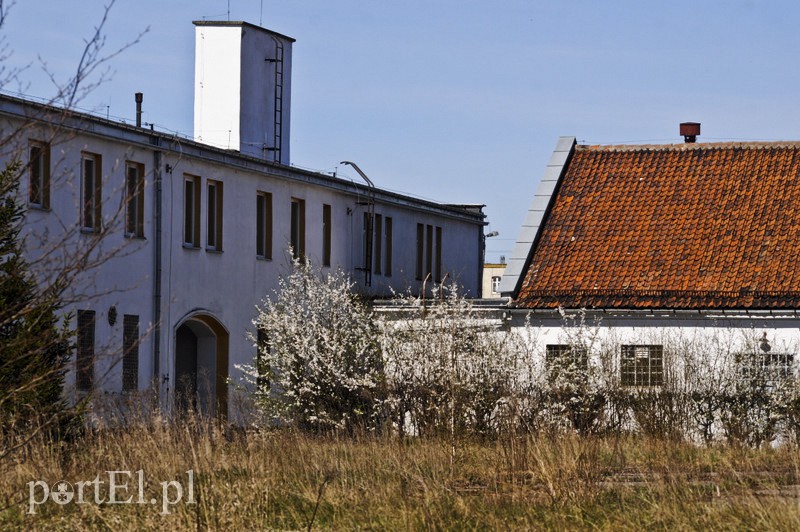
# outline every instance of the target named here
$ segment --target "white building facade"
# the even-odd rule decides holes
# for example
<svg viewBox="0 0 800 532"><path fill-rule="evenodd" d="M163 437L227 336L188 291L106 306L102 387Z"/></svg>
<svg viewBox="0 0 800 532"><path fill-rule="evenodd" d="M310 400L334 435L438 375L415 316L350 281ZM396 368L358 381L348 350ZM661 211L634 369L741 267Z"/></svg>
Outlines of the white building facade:
<svg viewBox="0 0 800 532"><path fill-rule="evenodd" d="M27 163L21 171L19 197L29 206L23 232L32 270L46 284L59 275L67 286L64 309L77 331L76 354L66 378L68 396L79 397L89 393L113 395L155 390L162 408L172 408L177 398L186 397L202 412L228 414L230 384L240 377L235 366L252 362L256 349L250 336L257 305L274 290L280 277L289 273L293 256L306 259L326 271L339 268L350 274L364 296L387 297L393 292L418 292L443 279L458 281L468 294L479 295L484 219L481 206L437 204L329 175L297 169L288 165L292 39L249 24L204 22L197 24L196 141L0 95L0 126L3 132L2 161Z"/></svg>

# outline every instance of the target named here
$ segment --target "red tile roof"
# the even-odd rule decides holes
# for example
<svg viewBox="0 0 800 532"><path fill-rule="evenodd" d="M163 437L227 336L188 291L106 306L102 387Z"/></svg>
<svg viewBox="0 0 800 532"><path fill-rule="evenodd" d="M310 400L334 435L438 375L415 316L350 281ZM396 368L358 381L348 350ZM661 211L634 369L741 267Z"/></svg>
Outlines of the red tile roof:
<svg viewBox="0 0 800 532"><path fill-rule="evenodd" d="M532 308L622 308L751 309L800 308L800 143L700 143L650 146L577 146L566 168L526 271L516 301L518 306Z"/></svg>

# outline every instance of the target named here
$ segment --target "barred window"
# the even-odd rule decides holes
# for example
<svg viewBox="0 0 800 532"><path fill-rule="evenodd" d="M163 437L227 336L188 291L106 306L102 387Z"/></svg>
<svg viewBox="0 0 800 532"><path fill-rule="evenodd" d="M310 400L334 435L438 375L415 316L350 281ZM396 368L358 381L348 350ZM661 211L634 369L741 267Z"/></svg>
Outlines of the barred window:
<svg viewBox="0 0 800 532"><path fill-rule="evenodd" d="M581 346L574 346L567 344L548 344L546 347L546 357L545 361L548 380L552 382L562 378L568 378L577 377L577 372L584 371L588 368L588 354L586 349Z"/></svg>
<svg viewBox="0 0 800 532"><path fill-rule="evenodd" d="M139 334L139 315L124 315L123 320L123 366L122 377L123 391L134 391L138 389Z"/></svg>
<svg viewBox="0 0 800 532"><path fill-rule="evenodd" d="M76 389L83 391L88 391L92 389L93 383L95 331L95 311L89 310L77 310L77 336L76 369Z"/></svg>
<svg viewBox="0 0 800 532"><path fill-rule="evenodd" d="M621 355L621 378L623 386L661 386L664 380L663 363L663 345L623 345Z"/></svg>
<svg viewBox="0 0 800 532"><path fill-rule="evenodd" d="M768 386L774 386L783 381L786 381L794 375L794 355L789 353L760 353L746 353L737 355L737 362L739 366L739 370L743 383L755 384L762 384Z"/></svg>

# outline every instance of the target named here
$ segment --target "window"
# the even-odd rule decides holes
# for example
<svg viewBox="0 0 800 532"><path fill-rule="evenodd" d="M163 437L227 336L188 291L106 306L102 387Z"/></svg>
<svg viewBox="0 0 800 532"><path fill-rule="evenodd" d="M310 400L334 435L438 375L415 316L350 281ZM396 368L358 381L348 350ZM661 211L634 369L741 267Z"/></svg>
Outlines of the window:
<svg viewBox="0 0 800 532"><path fill-rule="evenodd" d="M322 260L323 266L331 266L332 233L332 210L331 205L323 204L323 255Z"/></svg>
<svg viewBox="0 0 800 532"><path fill-rule="evenodd" d="M427 225L426 228L425 263L425 273L426 277L432 274L433 266L433 225Z"/></svg>
<svg viewBox="0 0 800 532"><path fill-rule="evenodd" d="M123 315L123 353L122 376L122 383L123 391L136 391L138 388L139 332L139 315Z"/></svg>
<svg viewBox="0 0 800 532"><path fill-rule="evenodd" d="M385 262L384 275L388 277L392 275L392 218L387 216L385 219Z"/></svg>
<svg viewBox="0 0 800 532"><path fill-rule="evenodd" d="M95 312L90 310L78 310L77 315L77 336L76 369L76 389L83 391L88 391L92 389L93 383L95 328Z"/></svg>
<svg viewBox="0 0 800 532"><path fill-rule="evenodd" d="M256 209L256 253L257 257L269 260L272 260L272 194L264 192L257 192Z"/></svg>
<svg viewBox="0 0 800 532"><path fill-rule="evenodd" d="M435 263L434 280L438 283L442 281L442 228L438 226L435 229L436 238L435 245Z"/></svg>
<svg viewBox="0 0 800 532"><path fill-rule="evenodd" d="M382 259L383 237L383 218L381 214L376 214L374 220L374 241L373 245L374 263L374 273L378 274L382 274Z"/></svg>
<svg viewBox="0 0 800 532"><path fill-rule="evenodd" d="M417 224L417 250L416 279L421 280L430 276L434 282L441 282L442 278L442 228L437 226Z"/></svg>
<svg viewBox="0 0 800 532"><path fill-rule="evenodd" d="M500 292L499 288L501 280L501 276L492 276L491 280L492 292L494 293L498 293Z"/></svg>
<svg viewBox="0 0 800 532"><path fill-rule="evenodd" d="M290 243L294 259L302 259L305 255L305 201L301 199L292 198L291 203L291 216Z"/></svg>
<svg viewBox="0 0 800 532"><path fill-rule="evenodd" d="M140 238L144 238L144 170L143 165L136 163L128 162L126 166L126 187L125 192L126 196L125 207L126 211L125 224L125 236Z"/></svg>
<svg viewBox="0 0 800 532"><path fill-rule="evenodd" d="M546 347L546 357L545 361L548 380L553 382L563 378L573 382L586 377L585 371L588 367L588 356L587 351L584 347L565 344L548 344Z"/></svg>
<svg viewBox="0 0 800 532"><path fill-rule="evenodd" d="M30 205L43 209L49 209L50 175L50 150L49 145L39 142L31 141L29 149L29 201Z"/></svg>
<svg viewBox="0 0 800 532"><path fill-rule="evenodd" d="M362 237L362 254L363 260L361 269L364 271L371 271L371 264L373 253L374 233L373 229L372 216L370 212L363 212Z"/></svg>
<svg viewBox="0 0 800 532"><path fill-rule="evenodd" d="M82 165L81 203L82 207L81 214L81 226L84 230L91 231L99 231L101 228L101 159L100 155L84 153L82 156L81 167Z"/></svg>
<svg viewBox="0 0 800 532"><path fill-rule="evenodd" d="M417 224L416 247L416 280L423 280L424 249L424 225L419 223Z"/></svg>
<svg viewBox="0 0 800 532"><path fill-rule="evenodd" d="M794 354L784 353L756 352L754 353L738 354L736 357L742 379L742 384L748 384L758 386L774 387L779 383L794 376Z"/></svg>
<svg viewBox="0 0 800 532"><path fill-rule="evenodd" d="M621 369L622 385L627 386L658 386L663 384L664 377L663 368L663 345L622 345Z"/></svg>
<svg viewBox="0 0 800 532"><path fill-rule="evenodd" d="M207 187L207 250L216 251L222 251L223 217L223 183L219 181L208 180Z"/></svg>
<svg viewBox="0 0 800 532"><path fill-rule="evenodd" d="M184 245L188 247L200 247L200 215L200 178L196 176L185 175L184 186Z"/></svg>
<svg viewBox="0 0 800 532"><path fill-rule="evenodd" d="M261 327L257 328L257 341L256 345L257 349L256 363L257 379L257 385L259 392L270 386L269 375L269 369L268 355L270 351L269 338L266 330Z"/></svg>

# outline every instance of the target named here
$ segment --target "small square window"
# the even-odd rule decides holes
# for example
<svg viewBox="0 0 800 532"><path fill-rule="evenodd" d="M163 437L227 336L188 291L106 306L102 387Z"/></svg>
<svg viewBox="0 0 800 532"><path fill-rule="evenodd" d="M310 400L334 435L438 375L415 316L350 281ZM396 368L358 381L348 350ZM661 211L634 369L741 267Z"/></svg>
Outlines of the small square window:
<svg viewBox="0 0 800 532"><path fill-rule="evenodd" d="M661 386L664 380L663 363L663 345L623 345L621 356L621 378L623 386Z"/></svg>

